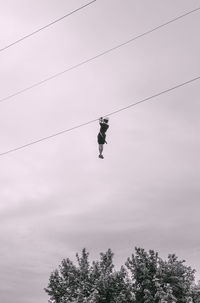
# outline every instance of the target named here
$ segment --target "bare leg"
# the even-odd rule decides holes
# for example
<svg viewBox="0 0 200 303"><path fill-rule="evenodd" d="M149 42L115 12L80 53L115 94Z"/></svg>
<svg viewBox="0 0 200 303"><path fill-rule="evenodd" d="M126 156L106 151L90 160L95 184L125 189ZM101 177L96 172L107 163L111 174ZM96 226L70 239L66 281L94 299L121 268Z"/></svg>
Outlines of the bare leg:
<svg viewBox="0 0 200 303"><path fill-rule="evenodd" d="M103 144L99 144L99 152L100 156L102 156L103 150Z"/></svg>

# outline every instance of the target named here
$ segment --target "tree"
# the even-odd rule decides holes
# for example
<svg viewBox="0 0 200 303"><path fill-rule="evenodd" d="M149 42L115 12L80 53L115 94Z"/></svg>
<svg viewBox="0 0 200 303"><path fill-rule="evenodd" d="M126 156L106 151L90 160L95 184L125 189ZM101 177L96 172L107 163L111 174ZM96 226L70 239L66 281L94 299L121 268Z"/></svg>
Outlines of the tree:
<svg viewBox="0 0 200 303"><path fill-rule="evenodd" d="M174 254L169 254L168 257L167 261L163 261L161 258L159 261L159 267L157 275L157 277L162 285L170 285L172 293L177 300L177 303L187 303L188 299L191 295L191 287L193 283L195 270L191 269L191 267L185 265L185 260L178 260L178 257Z"/></svg>
<svg viewBox="0 0 200 303"><path fill-rule="evenodd" d="M155 302L155 295L157 291L155 280L157 272L159 258L158 257L158 253L157 253L152 250L148 252L141 248L136 247L135 250L135 254L132 254L131 258L128 258L126 265L129 270L131 274L132 281L132 285L135 293L137 303L147 303L150 297L152 303Z"/></svg>
<svg viewBox="0 0 200 303"><path fill-rule="evenodd" d="M113 258L113 254L110 249L105 253L100 253L100 261L93 261L91 266L88 259L89 254L84 248L80 257L77 253L76 257L78 266L74 265L73 262L68 259L64 259L59 267L59 270L55 270L50 276L48 287L44 289L50 297L50 303L69 303L67 302L79 303L134 303L134 297L130 283L127 277L127 272L123 266L119 271L114 271Z"/></svg>
<svg viewBox="0 0 200 303"><path fill-rule="evenodd" d="M190 267L185 265L185 260L179 260L175 254L169 254L167 260L163 260L159 257L157 252L150 250L148 252L141 248L136 247L135 252L119 270L115 270L113 262L113 253L109 248L105 253L101 253L98 261L89 262L89 253L83 248L81 255L76 254L76 265L69 259L64 259L58 269L51 273L48 286L45 290L50 298L49 303L143 303L200 303L200 283L195 286L194 279L194 275L195 271Z"/></svg>
<svg viewBox="0 0 200 303"><path fill-rule="evenodd" d="M194 270L183 264L186 262L183 260L178 260L178 257L174 254L169 254L167 261L163 261L159 256L158 258L158 254L151 249L148 253L143 249L139 248L135 248L135 254L132 254L132 257L127 260L126 266L130 270L132 278L133 287L135 292L137 303L143 303L148 302L148 297L151 297L151 302L160 303L160 302L175 303L187 303L188 299L191 295L191 286L194 280Z"/></svg>
<svg viewBox="0 0 200 303"><path fill-rule="evenodd" d="M193 284L191 288L191 295L192 301L190 302L195 303L200 303L200 282L199 280L197 284Z"/></svg>

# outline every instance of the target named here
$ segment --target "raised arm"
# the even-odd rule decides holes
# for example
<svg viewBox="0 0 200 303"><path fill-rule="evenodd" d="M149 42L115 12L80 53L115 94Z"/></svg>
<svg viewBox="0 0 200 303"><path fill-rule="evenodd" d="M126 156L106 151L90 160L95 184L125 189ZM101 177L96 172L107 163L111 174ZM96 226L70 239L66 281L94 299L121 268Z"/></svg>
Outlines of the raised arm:
<svg viewBox="0 0 200 303"><path fill-rule="evenodd" d="M100 117L99 119L99 123L103 123L103 117Z"/></svg>

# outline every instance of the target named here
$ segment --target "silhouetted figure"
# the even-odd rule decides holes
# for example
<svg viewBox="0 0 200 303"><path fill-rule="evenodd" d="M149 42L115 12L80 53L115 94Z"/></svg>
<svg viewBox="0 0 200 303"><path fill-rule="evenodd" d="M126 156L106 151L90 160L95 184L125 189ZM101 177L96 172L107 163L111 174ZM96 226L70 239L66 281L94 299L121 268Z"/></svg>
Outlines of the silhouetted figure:
<svg viewBox="0 0 200 303"><path fill-rule="evenodd" d="M107 131L109 127L108 122L109 122L109 118L107 117L103 118L102 116L99 120L100 128L100 130L98 134L99 153L99 158L103 159L104 158L103 155L103 146L106 142L107 145L106 138L106 131Z"/></svg>

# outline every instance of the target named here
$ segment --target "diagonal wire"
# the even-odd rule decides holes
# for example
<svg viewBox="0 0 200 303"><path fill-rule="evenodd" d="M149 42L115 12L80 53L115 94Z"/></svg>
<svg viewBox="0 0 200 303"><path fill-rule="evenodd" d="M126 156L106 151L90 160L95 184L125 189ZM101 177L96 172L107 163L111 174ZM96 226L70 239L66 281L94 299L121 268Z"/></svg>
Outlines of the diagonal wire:
<svg viewBox="0 0 200 303"><path fill-rule="evenodd" d="M44 26L36 30L31 33L26 35L19 39L0 49L0 52L4 51L9 48L17 44L30 37L47 28L53 25L70 16L80 10L81 10L86 7L97 1L98 0L94 0L80 7L65 15L59 18Z"/></svg>
<svg viewBox="0 0 200 303"><path fill-rule="evenodd" d="M0 156L3 156L10 153L15 152L22 149L26 148L38 143L54 138L58 136L90 124L99 120L99 118L97 118L84 123L83 123L67 129L61 131L42 138L28 143L8 150L4 152L0 153ZM116 114L120 112L128 109L142 103L158 97L164 94L184 86L189 84L198 80L200 80L200 76L199 76L189 80L172 87L162 91L143 99L129 105L125 107L123 107L117 110L112 112L105 115L103 116L110 116Z"/></svg>
<svg viewBox="0 0 200 303"><path fill-rule="evenodd" d="M83 61L64 70L51 76L40 81L35 83L32 85L16 92L1 99L0 98L0 103L8 100L25 92L43 84L55 78L64 74L65 73L75 69L88 63L96 59L114 51L136 40L153 32L161 28L166 26L171 23L176 21L189 15L200 10L200 7L199 7L175 18L154 28L143 33L130 39L107 50L98 54L95 56Z"/></svg>

